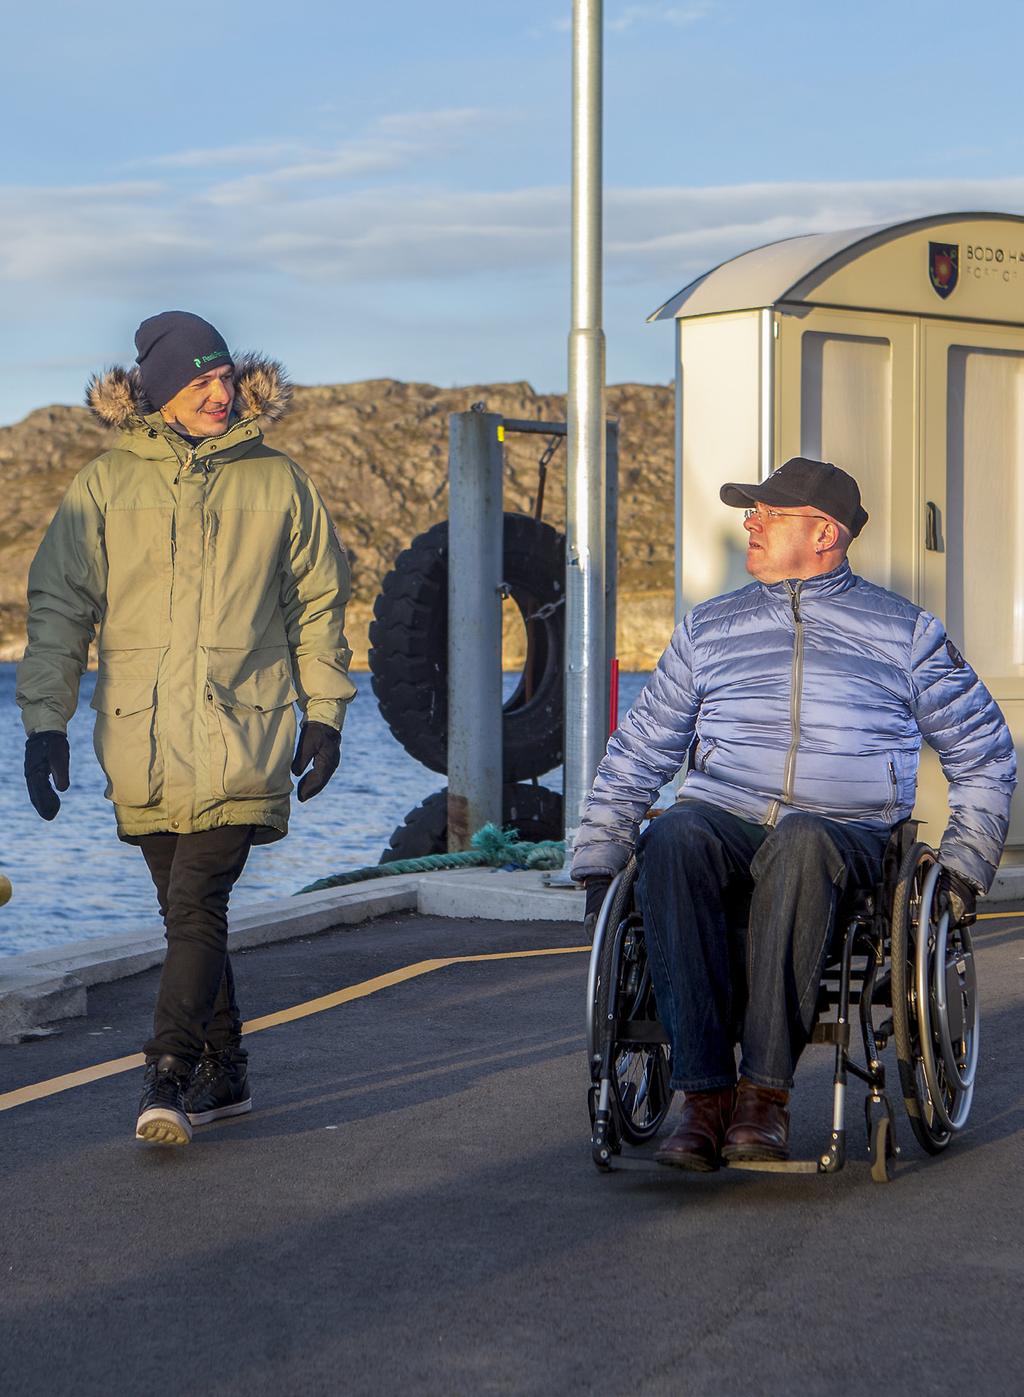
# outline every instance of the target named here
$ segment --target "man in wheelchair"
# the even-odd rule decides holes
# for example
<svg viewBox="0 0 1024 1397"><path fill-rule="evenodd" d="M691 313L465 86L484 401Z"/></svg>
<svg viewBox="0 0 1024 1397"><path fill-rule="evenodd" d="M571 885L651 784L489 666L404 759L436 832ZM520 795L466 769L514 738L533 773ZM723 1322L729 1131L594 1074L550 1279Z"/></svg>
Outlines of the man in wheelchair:
<svg viewBox="0 0 1024 1397"><path fill-rule="evenodd" d="M856 480L835 465L793 457L760 484L726 484L720 491L724 504L744 509L750 585L696 606L676 630L651 680L609 741L574 843L573 877L586 885L588 916L599 910L608 886L637 846L637 888L658 1011L671 1043L671 1088L685 1093L680 1123L655 1154L659 1163L709 1171L725 1161L785 1160L788 1156L788 1103L796 1062L811 1033L841 897L879 884L888 833L913 810L922 736L937 751L949 786L950 822L940 842L940 892L957 920L973 912L976 895L989 890L1005 841L1016 774L1013 741L998 706L932 614L852 573L846 552L867 521ZM651 800L690 757L677 803L636 837Z"/></svg>

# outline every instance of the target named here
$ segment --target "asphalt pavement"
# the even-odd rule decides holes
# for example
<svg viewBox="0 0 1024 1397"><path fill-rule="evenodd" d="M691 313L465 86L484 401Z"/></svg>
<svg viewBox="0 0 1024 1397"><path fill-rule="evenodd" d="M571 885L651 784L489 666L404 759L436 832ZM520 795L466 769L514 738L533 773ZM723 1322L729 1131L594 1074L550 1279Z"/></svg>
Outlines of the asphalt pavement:
<svg viewBox="0 0 1024 1397"><path fill-rule="evenodd" d="M252 1114L197 1129L191 1146L175 1150L140 1146L132 1137L142 1071L135 1067L0 1110L0 1387L5 1396L174 1392L211 1394L546 1393L936 1394L1020 1392L1024 1353L1019 1314L1024 1278L1024 1074L1019 1047L1024 994L1024 914L980 922L977 939L984 1012L980 1080L969 1127L940 1158L925 1157L898 1115L902 1157L891 1185L871 1182L858 1088L848 1099L849 1163L837 1176L787 1176L729 1171L703 1176L662 1169L600 1175L590 1162L583 1035L587 956L580 952L430 964L433 960L579 947L580 924L490 922L405 916L241 953L234 959L242 1007L250 1019L302 1004L316 1011L251 1035ZM89 1016L49 1038L0 1049L0 1096L137 1052L153 1008L157 971L91 990ZM813 1157L828 1129L831 1053L809 1049L794 1097L794 1150ZM310 1003L349 987L332 1008Z"/></svg>

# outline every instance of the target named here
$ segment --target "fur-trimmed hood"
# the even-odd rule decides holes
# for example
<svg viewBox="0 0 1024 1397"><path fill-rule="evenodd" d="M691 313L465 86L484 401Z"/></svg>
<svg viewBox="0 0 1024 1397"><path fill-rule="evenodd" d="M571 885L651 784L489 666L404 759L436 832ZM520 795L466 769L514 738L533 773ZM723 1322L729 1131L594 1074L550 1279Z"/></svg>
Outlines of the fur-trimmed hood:
<svg viewBox="0 0 1024 1397"><path fill-rule="evenodd" d="M286 414L295 390L280 363L258 354L246 354L234 358L236 389L235 409L244 418L261 418L268 422L277 421ZM85 404L103 426L123 429L140 424L153 410L144 397L139 369L116 366L90 377L86 387Z"/></svg>

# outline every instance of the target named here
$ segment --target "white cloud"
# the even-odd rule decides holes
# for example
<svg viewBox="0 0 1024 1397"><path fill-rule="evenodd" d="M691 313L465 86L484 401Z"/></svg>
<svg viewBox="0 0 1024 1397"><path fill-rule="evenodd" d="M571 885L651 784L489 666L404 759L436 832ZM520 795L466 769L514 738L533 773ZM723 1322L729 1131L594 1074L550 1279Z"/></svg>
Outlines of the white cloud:
<svg viewBox="0 0 1024 1397"><path fill-rule="evenodd" d="M191 165L192 181L184 193L179 182L131 181L61 189L0 188L0 283L25 296L34 286L40 294L118 287L145 299L154 281L220 288L265 275L297 283L346 286L421 284L437 295L483 275L514 297L517 277L564 277L569 259L569 197L564 186L470 193L380 176L397 170L415 138L396 117L391 140L378 149L379 132L335 151L245 172L226 182L216 161ZM644 300L669 294L699 273L747 248L800 233L826 231L956 209L1024 209L1024 178L1009 179L759 183L699 188L606 189L605 264L609 282L644 284ZM436 113L438 128L461 130L468 113Z"/></svg>
<svg viewBox="0 0 1024 1397"><path fill-rule="evenodd" d="M712 8L710 3L702 3L698 2L686 5L642 3L630 4L607 20L607 29L611 32L622 32L640 26L652 24L664 24L679 28L685 27L705 17Z"/></svg>
<svg viewBox="0 0 1024 1397"><path fill-rule="evenodd" d="M384 114L371 121L360 135L341 138L328 147L293 141L270 141L228 146L188 149L130 162L130 166L199 172L232 166L238 173L237 182L244 190L253 179L279 182L351 177L396 169L422 158L434 155L466 134L476 134L492 115L475 108L453 108L422 112L401 112ZM233 189L233 180L224 189Z"/></svg>
<svg viewBox="0 0 1024 1397"><path fill-rule="evenodd" d="M477 108L453 108L419 112L410 112L386 114L378 118L373 127L383 133L393 133L404 137L415 136L419 141L428 133L451 131L462 132L479 128L481 123L491 121L493 114Z"/></svg>
<svg viewBox="0 0 1024 1397"><path fill-rule="evenodd" d="M694 0L689 4L643 3L630 3L612 12L606 17L605 28L607 33L618 33L652 25L666 25L677 28L683 28L707 16L713 8L709 0ZM572 14L563 14L551 20L543 27L534 26L528 32L530 37L536 39L545 37L552 33L571 33L573 28Z"/></svg>
<svg viewBox="0 0 1024 1397"><path fill-rule="evenodd" d="M308 158L308 148L295 143L283 142L271 142L221 147L193 149L133 160L129 164L135 167L142 166L169 169L203 169L225 165L277 164L282 161L297 158Z"/></svg>

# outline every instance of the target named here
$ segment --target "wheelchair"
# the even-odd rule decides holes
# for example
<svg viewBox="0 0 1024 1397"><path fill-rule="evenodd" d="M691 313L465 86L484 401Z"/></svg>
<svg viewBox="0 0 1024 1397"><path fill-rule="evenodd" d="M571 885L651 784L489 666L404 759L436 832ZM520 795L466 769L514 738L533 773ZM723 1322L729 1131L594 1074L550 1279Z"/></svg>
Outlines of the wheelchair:
<svg viewBox="0 0 1024 1397"><path fill-rule="evenodd" d="M955 922L935 894L941 870L936 851L917 840L918 822L907 820L893 829L885 852L882 881L875 889L846 897L837 912L837 933L823 977L811 1043L835 1047L831 1131L817 1159L732 1162L728 1167L792 1173L833 1173L844 1167L846 1155L845 1098L850 1075L866 1085L865 1116L872 1179L888 1183L899 1151L882 1053L894 1041L900 1091L913 1133L926 1152L939 1155L965 1126L973 1098L980 1043L980 1016L970 920ZM671 1105L669 1038L659 1021L635 890L637 863L633 856L609 888L596 921L587 985L587 1038L591 1078L588 1099L592 1128L592 1159L599 1170L656 1167L639 1149L657 1136ZM865 1064L851 1058L851 1006L857 1007Z"/></svg>

